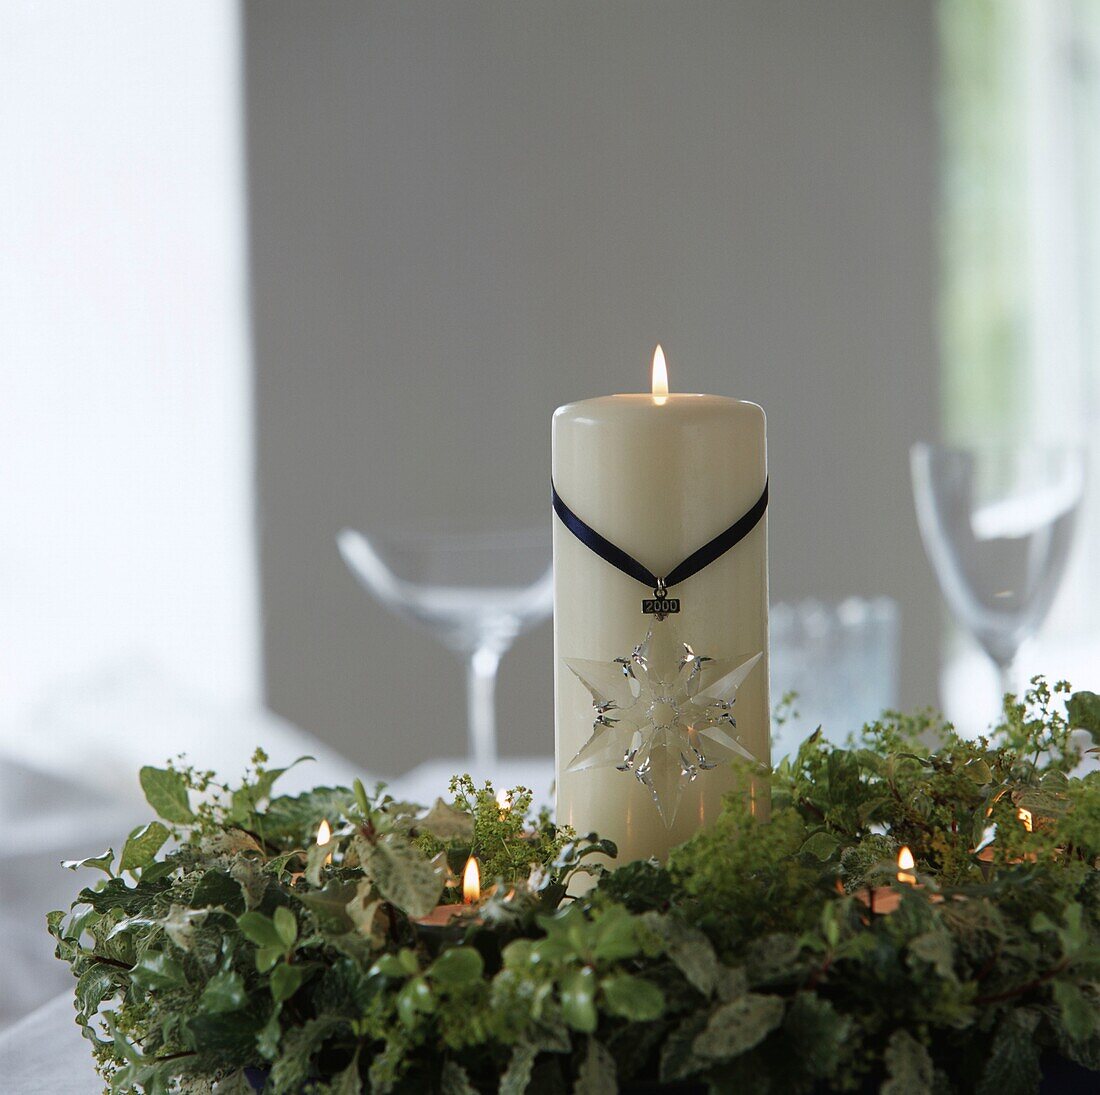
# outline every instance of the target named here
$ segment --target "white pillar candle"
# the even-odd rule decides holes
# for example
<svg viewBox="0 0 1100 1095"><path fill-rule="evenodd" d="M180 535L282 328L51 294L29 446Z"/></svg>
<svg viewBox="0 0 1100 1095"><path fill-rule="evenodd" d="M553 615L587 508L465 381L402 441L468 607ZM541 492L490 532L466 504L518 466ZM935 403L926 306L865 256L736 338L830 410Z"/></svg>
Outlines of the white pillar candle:
<svg viewBox="0 0 1100 1095"><path fill-rule="evenodd" d="M652 856L660 859L720 813L723 796L739 787L759 813L768 807L763 790L739 776L725 754L722 763L680 783L683 788L671 827L657 808L650 788L613 764L570 772L570 762L594 735L593 696L567 662L609 663L629 655L651 629L675 628L659 634L689 644L695 654L738 666L759 655L738 688L732 712L738 725L728 733L759 761L769 763L767 514L746 537L715 561L668 592L680 601L681 612L660 621L642 612L642 600L654 594L596 554L554 516L554 591L557 819L584 834L594 830L619 845L618 864ZM765 415L758 405L713 395L666 393L655 356L653 393L596 398L561 407L554 413L552 475L559 497L578 518L657 575L664 575L751 510L767 483Z"/></svg>

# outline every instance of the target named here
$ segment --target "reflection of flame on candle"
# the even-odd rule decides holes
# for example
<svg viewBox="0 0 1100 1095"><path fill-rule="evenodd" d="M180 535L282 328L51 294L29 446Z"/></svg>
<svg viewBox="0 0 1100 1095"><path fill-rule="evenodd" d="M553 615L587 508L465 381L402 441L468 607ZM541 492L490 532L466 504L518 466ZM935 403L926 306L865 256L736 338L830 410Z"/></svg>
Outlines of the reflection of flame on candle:
<svg viewBox="0 0 1100 1095"><path fill-rule="evenodd" d="M898 854L897 863L898 868L897 879L899 882L911 885L916 885L916 876L911 872L915 866L915 860L913 854L908 846L903 846Z"/></svg>
<svg viewBox="0 0 1100 1095"><path fill-rule="evenodd" d="M663 405L669 393L667 369L663 348L658 343L654 352L652 370L652 393L657 404Z"/></svg>
<svg viewBox="0 0 1100 1095"><path fill-rule="evenodd" d="M477 858L471 855L464 869L462 886L463 890L463 899L465 904L476 904L480 899L480 876Z"/></svg>
<svg viewBox="0 0 1100 1095"><path fill-rule="evenodd" d="M1033 817L1032 812L1022 807L1018 809L1017 815L1025 830L1029 833L1033 831Z"/></svg>
<svg viewBox="0 0 1100 1095"><path fill-rule="evenodd" d="M328 844L332 836L331 827L327 819L323 819L319 825L316 837L316 842L318 846ZM332 862L332 855L331 853L325 858L325 863L328 864Z"/></svg>

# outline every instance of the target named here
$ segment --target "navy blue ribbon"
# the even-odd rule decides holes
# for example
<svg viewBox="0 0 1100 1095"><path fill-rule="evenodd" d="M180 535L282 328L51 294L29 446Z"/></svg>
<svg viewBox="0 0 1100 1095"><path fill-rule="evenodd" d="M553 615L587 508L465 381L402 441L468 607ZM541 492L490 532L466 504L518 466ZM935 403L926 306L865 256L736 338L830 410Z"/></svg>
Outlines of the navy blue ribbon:
<svg viewBox="0 0 1100 1095"><path fill-rule="evenodd" d="M554 511L565 526L587 547L617 569L655 591L663 591L693 576L719 558L746 537L764 516L768 503L768 484L766 480L762 493L752 508L724 531L686 558L664 577L659 577L637 560L594 530L567 506L552 483L552 502Z"/></svg>

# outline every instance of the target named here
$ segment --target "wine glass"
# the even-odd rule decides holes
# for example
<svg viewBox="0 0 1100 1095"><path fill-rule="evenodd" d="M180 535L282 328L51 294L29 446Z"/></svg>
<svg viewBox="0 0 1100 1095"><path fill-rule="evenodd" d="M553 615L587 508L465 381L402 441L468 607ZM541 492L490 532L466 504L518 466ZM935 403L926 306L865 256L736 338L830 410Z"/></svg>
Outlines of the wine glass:
<svg viewBox="0 0 1100 1095"><path fill-rule="evenodd" d="M1066 566L1084 487L1084 450L1073 446L960 448L920 442L911 448L911 472L917 516L922 539L945 600L957 620L968 629L999 670L1002 694L1012 691L1012 666L1021 643L1037 631L1051 607Z"/></svg>
<svg viewBox="0 0 1100 1095"><path fill-rule="evenodd" d="M495 688L500 659L519 635L551 615L553 590L550 530L542 528L491 534L421 533L370 535L346 528L337 535L338 547L348 567L365 588L396 615L426 625L447 648L462 656L466 666L469 751L475 768L484 773L496 766Z"/></svg>

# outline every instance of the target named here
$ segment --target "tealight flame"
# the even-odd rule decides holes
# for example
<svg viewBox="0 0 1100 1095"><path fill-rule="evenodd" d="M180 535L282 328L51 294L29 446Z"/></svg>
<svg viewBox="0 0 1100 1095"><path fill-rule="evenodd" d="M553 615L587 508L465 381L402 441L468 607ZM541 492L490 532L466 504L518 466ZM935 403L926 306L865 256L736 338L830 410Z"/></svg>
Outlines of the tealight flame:
<svg viewBox="0 0 1100 1095"><path fill-rule="evenodd" d="M463 893L463 900L465 904L475 904L479 902L481 894L479 865L476 857L470 855L464 869L462 885Z"/></svg>
<svg viewBox="0 0 1100 1095"><path fill-rule="evenodd" d="M501 788L496 793L496 802L502 814L506 813L511 808L512 802L511 792L507 789Z"/></svg>
<svg viewBox="0 0 1100 1095"><path fill-rule="evenodd" d="M898 883L899 882L911 885L916 885L916 877L912 872L915 866L915 860L913 854L908 846L903 846L899 852L897 860L898 871L897 876Z"/></svg>
<svg viewBox="0 0 1100 1095"><path fill-rule="evenodd" d="M652 369L652 392L655 402L659 405L663 405L669 393L667 369L665 357L662 347L658 344L654 350Z"/></svg>
<svg viewBox="0 0 1100 1095"><path fill-rule="evenodd" d="M323 819L319 825L316 837L316 842L318 846L325 845L329 843L332 837L331 827L327 819ZM332 864L332 852L325 857L325 865Z"/></svg>
<svg viewBox="0 0 1100 1095"><path fill-rule="evenodd" d="M1029 833L1033 831L1033 817L1032 812L1022 807L1018 809L1017 816L1023 825L1024 829Z"/></svg>

